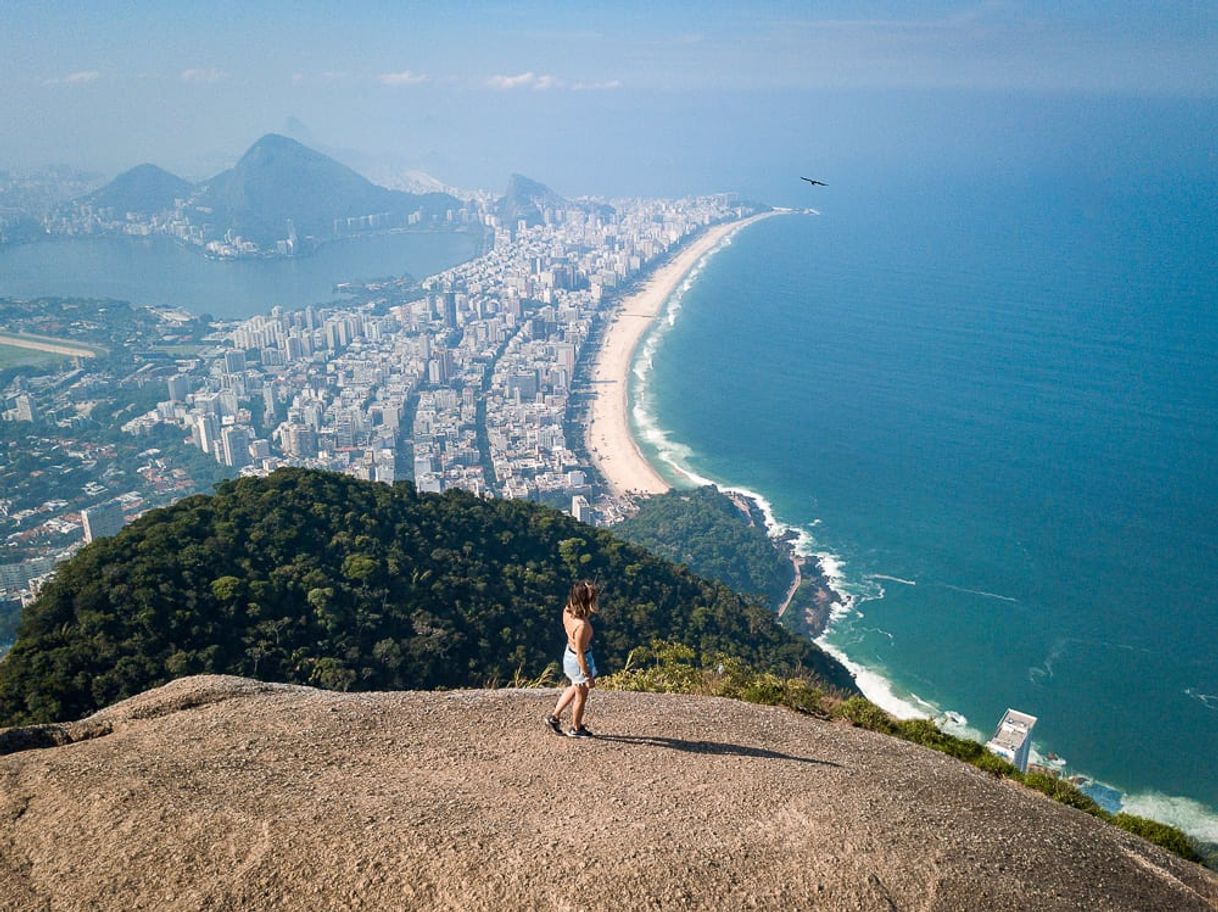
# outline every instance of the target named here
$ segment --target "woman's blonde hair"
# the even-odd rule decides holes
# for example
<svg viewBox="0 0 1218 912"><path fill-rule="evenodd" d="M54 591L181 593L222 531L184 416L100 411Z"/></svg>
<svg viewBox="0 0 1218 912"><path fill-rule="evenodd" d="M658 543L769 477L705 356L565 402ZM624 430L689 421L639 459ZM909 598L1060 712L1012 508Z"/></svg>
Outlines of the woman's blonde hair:
<svg viewBox="0 0 1218 912"><path fill-rule="evenodd" d="M582 580L574 584L571 588L567 600L566 607L573 617L580 619L586 618L597 610L599 589L595 583L587 580Z"/></svg>

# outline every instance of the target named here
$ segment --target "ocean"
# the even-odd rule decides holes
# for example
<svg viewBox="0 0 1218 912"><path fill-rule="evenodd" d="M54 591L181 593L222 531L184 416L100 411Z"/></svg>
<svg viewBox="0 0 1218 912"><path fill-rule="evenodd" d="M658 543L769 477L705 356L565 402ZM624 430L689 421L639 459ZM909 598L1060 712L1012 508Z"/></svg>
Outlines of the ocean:
<svg viewBox="0 0 1218 912"><path fill-rule="evenodd" d="M1218 238L1218 185L1193 177L1139 183L1117 175L1063 170L1015 178L929 178L855 190L835 182L807 198L822 214L776 216L742 230L691 275L641 348L632 380L633 417L644 452L671 481L706 479L756 493L852 598L821 642L853 666L867 695L898 715L960 713L954 730L985 741L1008 706L1037 716L1034 750L1065 759L1065 773L1090 776L1088 790L1104 804L1173 823L1202 838L1218 840Z"/></svg>
<svg viewBox="0 0 1218 912"><path fill-rule="evenodd" d="M211 260L164 237L63 239L20 245L0 250L0 297L109 297L145 306L176 306L195 314L209 313L218 318L239 319L269 312L276 304L292 309L335 300L334 285L346 281L408 274L420 279L468 260L476 253L478 237L471 233L419 232L366 236L325 244L308 257L285 259Z"/></svg>

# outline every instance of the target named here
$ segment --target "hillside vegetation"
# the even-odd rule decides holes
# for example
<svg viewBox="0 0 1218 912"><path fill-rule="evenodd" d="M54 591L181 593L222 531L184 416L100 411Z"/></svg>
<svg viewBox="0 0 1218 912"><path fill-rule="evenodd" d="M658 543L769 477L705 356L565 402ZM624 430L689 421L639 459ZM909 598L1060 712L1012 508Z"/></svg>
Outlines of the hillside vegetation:
<svg viewBox="0 0 1218 912"><path fill-rule="evenodd" d="M771 672L819 675L827 684L853 689L850 674L811 643L783 630L767 609L562 513L527 502L483 499L464 493L420 494L407 482L390 487L317 470L281 469L266 479L242 478L143 516L116 536L93 543L63 565L36 602L25 612L13 650L0 665L0 726L75 718L178 677L202 673L225 673L340 690L429 689L480 685L541 674L558 659L564 643L557 613L572 579L590 576L604 586L595 646L603 671L621 666L631 648L656 638L679 640L705 652L727 651Z"/></svg>
<svg viewBox="0 0 1218 912"><path fill-rule="evenodd" d="M779 605L793 580L792 565L770 538L764 525L749 520L731 498L709 485L695 490L673 491L643 500L635 516L616 525L614 533L656 554L689 567L695 573L722 583L737 592L762 597L770 605Z"/></svg>

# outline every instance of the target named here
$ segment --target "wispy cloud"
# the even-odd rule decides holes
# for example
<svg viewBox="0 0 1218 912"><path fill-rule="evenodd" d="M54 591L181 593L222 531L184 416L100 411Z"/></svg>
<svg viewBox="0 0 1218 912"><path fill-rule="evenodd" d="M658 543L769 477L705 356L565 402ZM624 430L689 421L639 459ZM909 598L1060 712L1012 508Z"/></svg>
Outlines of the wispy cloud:
<svg viewBox="0 0 1218 912"><path fill-rule="evenodd" d="M600 82L576 82L571 85L571 91L594 91L615 90L621 88L623 84L620 80L613 79Z"/></svg>
<svg viewBox="0 0 1218 912"><path fill-rule="evenodd" d="M99 71L93 70L87 70L70 73L64 76L46 79L43 83L45 85L81 85L90 83L99 79L101 75Z"/></svg>
<svg viewBox="0 0 1218 912"><path fill-rule="evenodd" d="M220 82L228 78L228 74L220 68L189 68L182 71L179 77L183 82L201 84L210 84Z"/></svg>
<svg viewBox="0 0 1218 912"><path fill-rule="evenodd" d="M563 88L563 81L551 75L545 74L539 74L529 71L514 75L494 75L486 81L486 86L499 91L507 91L517 89L545 90Z"/></svg>
<svg viewBox="0 0 1218 912"><path fill-rule="evenodd" d="M396 73L386 73L378 76L378 81L385 86L396 87L418 85L430 81L430 77L426 74L414 72L410 70L406 70Z"/></svg>

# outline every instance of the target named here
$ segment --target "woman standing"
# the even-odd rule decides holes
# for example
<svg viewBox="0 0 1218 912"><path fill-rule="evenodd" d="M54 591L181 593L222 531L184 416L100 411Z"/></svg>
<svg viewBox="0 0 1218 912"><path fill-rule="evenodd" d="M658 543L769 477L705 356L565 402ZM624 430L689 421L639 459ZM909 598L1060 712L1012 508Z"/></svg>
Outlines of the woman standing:
<svg viewBox="0 0 1218 912"><path fill-rule="evenodd" d="M579 581L572 586L562 616L567 642L563 657L563 672L572 682L559 698L553 712L545 718L545 722L556 734L563 734L560 718L567 706L572 703L571 728L564 733L569 737L586 738L592 735L583 724L583 715L589 690L595 686L596 666L590 648L593 632L590 617L597 609L598 587L590 581Z"/></svg>

